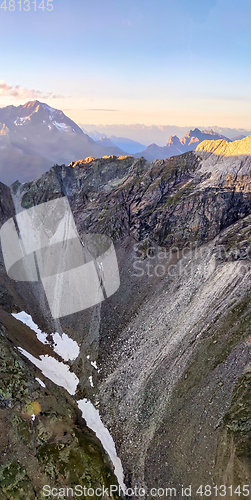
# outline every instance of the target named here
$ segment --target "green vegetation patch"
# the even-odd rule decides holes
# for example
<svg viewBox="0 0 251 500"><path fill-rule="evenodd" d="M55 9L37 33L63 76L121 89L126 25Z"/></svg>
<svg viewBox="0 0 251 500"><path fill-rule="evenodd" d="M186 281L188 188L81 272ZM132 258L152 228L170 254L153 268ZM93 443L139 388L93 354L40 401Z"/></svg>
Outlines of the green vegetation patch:
<svg viewBox="0 0 251 500"><path fill-rule="evenodd" d="M0 468L0 484L1 500L31 500L35 498L33 488L29 479L27 475L25 467L17 461L13 461L5 465Z"/></svg>
<svg viewBox="0 0 251 500"><path fill-rule="evenodd" d="M0 393L0 406L4 406L11 407L14 401L22 402L24 397L28 395L28 387L27 389L28 379L27 375L25 372L22 360L15 354L5 342L3 338L0 337L0 376L1 380Z"/></svg>

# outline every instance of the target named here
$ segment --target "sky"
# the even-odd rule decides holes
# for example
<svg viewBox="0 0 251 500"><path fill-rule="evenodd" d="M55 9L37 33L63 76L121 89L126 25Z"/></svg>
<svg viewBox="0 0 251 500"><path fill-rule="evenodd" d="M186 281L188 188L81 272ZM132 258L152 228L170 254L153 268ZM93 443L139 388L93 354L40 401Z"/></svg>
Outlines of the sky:
<svg viewBox="0 0 251 500"><path fill-rule="evenodd" d="M75 121L84 124L123 124L142 123L146 125L211 126L251 128L251 63L251 4L250 0L130 0L51 0L48 4L44 1L45 11L41 1L33 2L11 0L10 7L15 10L9 10L9 0L4 3L0 0L0 21L2 44L0 55L0 106L23 104L27 101L37 99L63 111Z"/></svg>

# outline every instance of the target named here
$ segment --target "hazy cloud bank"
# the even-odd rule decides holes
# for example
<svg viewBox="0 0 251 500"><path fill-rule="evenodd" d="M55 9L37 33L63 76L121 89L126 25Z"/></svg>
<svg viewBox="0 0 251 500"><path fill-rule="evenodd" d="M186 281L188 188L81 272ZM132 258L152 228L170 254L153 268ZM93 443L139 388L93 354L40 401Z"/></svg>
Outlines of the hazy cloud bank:
<svg viewBox="0 0 251 500"><path fill-rule="evenodd" d="M48 99L63 98L63 96L61 95L55 94L52 92L46 93L42 91L33 89L30 90L26 88L19 85L13 86L14 85L9 85L4 81L6 80L0 80L0 96L8 96L12 97L16 99L27 99L32 100L41 98L44 99Z"/></svg>

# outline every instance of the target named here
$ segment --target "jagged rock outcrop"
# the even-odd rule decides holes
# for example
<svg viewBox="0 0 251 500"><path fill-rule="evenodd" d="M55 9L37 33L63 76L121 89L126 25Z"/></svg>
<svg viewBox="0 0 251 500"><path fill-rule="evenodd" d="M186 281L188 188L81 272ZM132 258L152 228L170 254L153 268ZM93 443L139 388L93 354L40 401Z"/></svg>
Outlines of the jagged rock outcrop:
<svg viewBox="0 0 251 500"><path fill-rule="evenodd" d="M204 140L197 146L196 151L202 151L210 153L213 153L218 156L230 157L235 156L246 155L250 156L251 150L251 135L240 140L236 140L233 142L228 142L225 140Z"/></svg>
<svg viewBox="0 0 251 500"><path fill-rule="evenodd" d="M208 177L203 184L203 188L210 187L222 187L228 189L234 190L235 192L246 193L250 192L250 186L251 146L251 136L229 143L223 140L219 141L204 141L196 148L196 152L203 161L201 167L201 171L207 174Z"/></svg>
<svg viewBox="0 0 251 500"><path fill-rule="evenodd" d="M151 144L144 150L134 155L136 157L144 156L148 161L152 161L156 159L163 159L167 158L171 156L179 155L186 152L195 150L198 144L206 140L215 140L213 141L222 140L229 141L229 139L211 130L201 131L197 128L193 130L190 130L184 137L180 139L176 136L170 136L165 146L161 147L155 144Z"/></svg>
<svg viewBox="0 0 251 500"><path fill-rule="evenodd" d="M227 157L208 151L196 151L150 164L143 158L123 157L91 158L65 166L56 165L38 180L25 184L17 183L10 188L17 211L63 196L68 198L79 233L104 233L111 237L115 243L120 272L121 285L116 293L100 305L61 319L59 326L81 346L81 354L72 365L80 381L78 391L80 396L90 398L99 409L103 420L114 438L124 468L126 485L148 488L148 498L153 498L150 488L176 487L176 498L182 500L181 485L192 485L193 497L200 484L246 485L251 472L250 449L250 410L249 406L251 349L250 338L251 312L250 284L251 268L251 193L249 156ZM44 298L42 288L37 285L11 282L1 268L1 285L12 298L12 302L0 301L4 314L23 309L28 311L45 332L53 332L55 327ZM98 363L99 372L88 365L86 354ZM10 204L9 214L14 210ZM88 382L91 374L93 383Z"/></svg>

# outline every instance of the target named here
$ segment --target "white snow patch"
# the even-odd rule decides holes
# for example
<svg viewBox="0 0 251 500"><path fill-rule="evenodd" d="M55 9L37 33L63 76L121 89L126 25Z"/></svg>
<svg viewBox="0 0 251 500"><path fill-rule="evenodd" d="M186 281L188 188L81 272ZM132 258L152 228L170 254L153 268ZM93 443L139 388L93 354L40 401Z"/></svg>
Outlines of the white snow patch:
<svg viewBox="0 0 251 500"><path fill-rule="evenodd" d="M51 334L53 341L53 350L65 360L63 361L74 360L78 357L80 350L77 342L70 338L67 334L63 333L62 336L57 332ZM38 326L34 322L31 316L23 311L16 314L12 314L14 317L25 324L35 332L38 340L44 344L51 344L47 339L48 334L41 331Z"/></svg>
<svg viewBox="0 0 251 500"><path fill-rule="evenodd" d="M70 395L74 395L78 384L79 380L76 375L69 370L69 366L63 363L58 361L54 358L50 356L46 355L39 355L40 359L35 357L20 347L18 347L19 351L30 360L33 364L39 368L44 375L57 385L66 389Z"/></svg>
<svg viewBox="0 0 251 500"><path fill-rule="evenodd" d="M82 417L85 419L87 426L93 430L98 438L101 442L104 448L110 457L112 462L114 466L114 472L124 493L126 489L124 482L124 475L122 465L120 460L117 455L115 444L111 435L102 422L98 411L93 405L87 398L77 401L78 406L82 413Z"/></svg>
<svg viewBox="0 0 251 500"><path fill-rule="evenodd" d="M36 335L38 340L45 345L50 343L49 342L47 339L47 334L41 331L42 332L37 333Z"/></svg>
<svg viewBox="0 0 251 500"><path fill-rule="evenodd" d="M22 125L26 122L29 117L29 116L25 117L18 117L14 122L15 125L18 126Z"/></svg>
<svg viewBox="0 0 251 500"><path fill-rule="evenodd" d="M98 369L96 361L91 361L91 364L97 371Z"/></svg>
<svg viewBox="0 0 251 500"><path fill-rule="evenodd" d="M93 377L91 376L89 376L89 379L91 387L94 387L93 381Z"/></svg>
<svg viewBox="0 0 251 500"><path fill-rule="evenodd" d="M62 336L58 333L57 332L52 334L54 345L54 351L58 354L66 361L70 360L74 360L78 357L80 350L78 343L69 337L67 334L63 333Z"/></svg>
<svg viewBox="0 0 251 500"><path fill-rule="evenodd" d="M71 127L70 127L64 123L60 123L55 121L53 121L53 123L60 132L67 131L71 130Z"/></svg>
<svg viewBox="0 0 251 500"><path fill-rule="evenodd" d="M35 380L39 382L39 383L44 389L46 386L42 380L40 378L36 377Z"/></svg>
<svg viewBox="0 0 251 500"><path fill-rule="evenodd" d="M26 325L35 332L38 339L38 340L44 344L49 344L49 342L47 339L47 334L41 331L38 326L39 325L35 324L31 316L24 311L15 314L13 313L12 312L12 316Z"/></svg>

